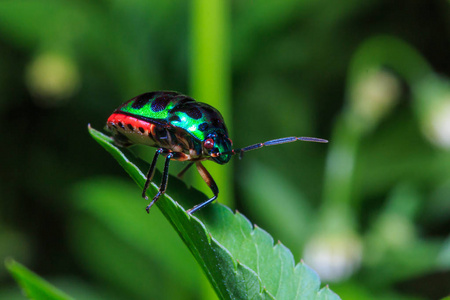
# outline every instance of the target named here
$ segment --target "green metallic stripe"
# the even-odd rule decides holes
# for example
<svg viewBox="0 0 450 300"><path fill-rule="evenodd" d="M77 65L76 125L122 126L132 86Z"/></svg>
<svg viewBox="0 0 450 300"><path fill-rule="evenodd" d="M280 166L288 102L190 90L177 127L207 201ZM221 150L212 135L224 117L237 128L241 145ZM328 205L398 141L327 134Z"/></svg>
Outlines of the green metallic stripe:
<svg viewBox="0 0 450 300"><path fill-rule="evenodd" d="M133 117L140 120L158 125L165 128L172 126L164 119L155 119L143 116L120 110L116 110L115 112L114 110L114 114L121 114Z"/></svg>
<svg viewBox="0 0 450 300"><path fill-rule="evenodd" d="M131 102L127 105L119 109L122 111L133 114L153 119L165 119L169 116L169 112L174 106L176 106L171 103L163 110L158 112L154 112L151 107L152 102L150 101L149 103L138 109L132 108L133 102Z"/></svg>

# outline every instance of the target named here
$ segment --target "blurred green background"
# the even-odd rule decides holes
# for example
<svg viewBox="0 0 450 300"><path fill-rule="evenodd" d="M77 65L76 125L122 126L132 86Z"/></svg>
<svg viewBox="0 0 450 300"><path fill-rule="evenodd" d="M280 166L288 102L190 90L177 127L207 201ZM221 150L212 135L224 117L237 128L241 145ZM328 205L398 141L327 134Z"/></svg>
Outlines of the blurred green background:
<svg viewBox="0 0 450 300"><path fill-rule="evenodd" d="M222 190L218 200L240 211L291 249L297 261L303 258L342 299L438 299L450 294L450 27L450 0L369 0L313 1L303 0L208 1L197 0L143 1L0 1L0 134L2 141L0 179L0 260L12 256L77 299L207 299L212 297L205 280L191 255L156 207L148 216L139 189L118 165L87 133L87 124L102 130L109 114L123 102L139 94L155 90L177 90L220 108L237 147L285 136L315 136L331 140L329 144L294 143L252 152L222 167L205 163ZM5 269L0 267L0 299L23 299L19 289ZM187 182L211 195L194 170ZM135 153L149 161L155 150L136 147ZM173 162L171 173L175 174L184 164Z"/></svg>

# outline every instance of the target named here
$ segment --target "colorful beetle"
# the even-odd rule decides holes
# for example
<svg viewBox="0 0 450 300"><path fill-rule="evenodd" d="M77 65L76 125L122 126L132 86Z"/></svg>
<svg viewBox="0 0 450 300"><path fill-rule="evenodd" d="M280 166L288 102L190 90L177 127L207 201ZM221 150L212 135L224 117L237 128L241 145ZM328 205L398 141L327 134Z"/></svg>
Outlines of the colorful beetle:
<svg viewBox="0 0 450 300"><path fill-rule="evenodd" d="M195 206L186 212L191 214L212 202L218 197L219 190L211 175L202 164L202 160L211 160L223 165L230 160L232 155L239 154L241 158L244 152L260 148L264 146L271 146L300 140L325 143L329 141L323 139L308 137L286 137L252 145L238 149L232 149L232 143L220 112L208 104L197 102L192 98L176 92L168 91L156 91L142 94L126 102L114 111L107 121L107 128L112 132L114 140L117 145L125 147L135 144L141 144L158 148L151 164L142 195L148 201L146 191L153 177L157 160L160 154L166 157L162 180L159 190L146 209L147 213L151 207L166 190L168 179L169 164L171 160L186 161L191 161L177 176L181 178L186 171L195 163L199 173L212 191L214 196L206 201Z"/></svg>

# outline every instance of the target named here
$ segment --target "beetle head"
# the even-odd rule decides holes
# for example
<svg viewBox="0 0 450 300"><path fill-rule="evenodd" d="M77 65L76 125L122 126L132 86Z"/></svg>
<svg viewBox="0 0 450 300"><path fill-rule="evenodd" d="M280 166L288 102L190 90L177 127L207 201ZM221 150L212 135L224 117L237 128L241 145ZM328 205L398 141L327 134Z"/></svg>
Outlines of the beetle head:
<svg viewBox="0 0 450 300"><path fill-rule="evenodd" d="M218 132L214 132L207 135L205 140L204 140L202 145L203 149L203 153L211 157L213 161L214 161L220 164L224 164L228 162L231 158L232 154L231 155L232 147L232 141L228 137L228 136L222 133Z"/></svg>

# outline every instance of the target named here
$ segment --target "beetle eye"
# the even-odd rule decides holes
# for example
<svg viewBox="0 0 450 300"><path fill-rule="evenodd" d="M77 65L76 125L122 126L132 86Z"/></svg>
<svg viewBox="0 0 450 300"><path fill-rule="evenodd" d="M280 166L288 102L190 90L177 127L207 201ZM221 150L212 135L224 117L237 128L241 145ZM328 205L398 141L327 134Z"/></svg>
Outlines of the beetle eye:
<svg viewBox="0 0 450 300"><path fill-rule="evenodd" d="M211 150L214 146L214 140L211 138L207 139L206 139L204 143L204 147L207 149Z"/></svg>

